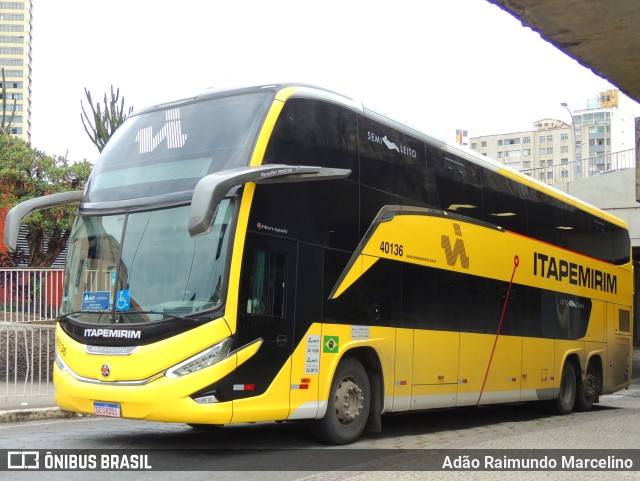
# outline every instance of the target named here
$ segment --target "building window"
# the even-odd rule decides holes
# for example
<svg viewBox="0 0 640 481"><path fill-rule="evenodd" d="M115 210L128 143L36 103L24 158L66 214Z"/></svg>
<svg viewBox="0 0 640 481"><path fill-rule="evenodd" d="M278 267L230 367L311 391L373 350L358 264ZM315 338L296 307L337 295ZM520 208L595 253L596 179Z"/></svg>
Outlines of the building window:
<svg viewBox="0 0 640 481"><path fill-rule="evenodd" d="M0 36L0 43L24 43L24 37L22 36Z"/></svg>
<svg viewBox="0 0 640 481"><path fill-rule="evenodd" d="M548 142L552 142L553 140L553 136L551 135L547 135L546 137L546 141Z"/></svg>
<svg viewBox="0 0 640 481"><path fill-rule="evenodd" d="M505 142L506 145L513 145L521 143L519 138L512 138L510 139L506 139Z"/></svg>
<svg viewBox="0 0 640 481"><path fill-rule="evenodd" d="M568 146L561 146L561 151L559 152L564 153L568 153Z"/></svg>
<svg viewBox="0 0 640 481"><path fill-rule="evenodd" d="M0 47L0 55L23 55L24 53L24 48L20 47Z"/></svg>
<svg viewBox="0 0 640 481"><path fill-rule="evenodd" d="M22 77L23 75L23 70L4 70L4 74L6 78L11 77Z"/></svg>
<svg viewBox="0 0 640 481"><path fill-rule="evenodd" d="M539 155L545 155L546 153L546 147L545 149L544 147L539 149Z"/></svg>
<svg viewBox="0 0 640 481"><path fill-rule="evenodd" d="M500 158L504 157L503 156L503 152L502 151L498 151L497 153L497 157Z"/></svg>
<svg viewBox="0 0 640 481"><path fill-rule="evenodd" d="M0 66L23 66L23 61L22 59L8 58L3 58L1 59L0 60Z"/></svg>
<svg viewBox="0 0 640 481"><path fill-rule="evenodd" d="M541 160L540 163L540 167L545 167L545 160Z"/></svg>
<svg viewBox="0 0 640 481"><path fill-rule="evenodd" d="M5 97L9 100L14 100L12 99L21 100L23 99L23 93L19 92L15 93L8 92ZM2 93L1 92L0 95L0 101L3 97Z"/></svg>
<svg viewBox="0 0 640 481"><path fill-rule="evenodd" d="M18 14L0 13L0 21L24 21L24 14Z"/></svg>
<svg viewBox="0 0 640 481"><path fill-rule="evenodd" d="M526 168L530 168L531 166L531 161L524 161L523 163L523 167Z"/></svg>
<svg viewBox="0 0 640 481"><path fill-rule="evenodd" d="M563 178L567 178L568 176L568 170L564 169L561 172L561 177Z"/></svg>
<svg viewBox="0 0 640 481"><path fill-rule="evenodd" d="M471 149L474 150L477 148L477 143L473 142L475 143L471 143L470 146Z"/></svg>
<svg viewBox="0 0 640 481"><path fill-rule="evenodd" d="M503 140L499 139L497 142L498 147L499 146L502 146L503 144Z"/></svg>
<svg viewBox="0 0 640 481"><path fill-rule="evenodd" d="M1 24L0 27L0 32L23 32L24 30L24 26L22 25L8 24Z"/></svg>
<svg viewBox="0 0 640 481"><path fill-rule="evenodd" d="M523 149L523 156L530 156L531 154L531 149Z"/></svg>
<svg viewBox="0 0 640 481"><path fill-rule="evenodd" d="M568 162L568 158L561 158L561 164L567 164Z"/></svg>
<svg viewBox="0 0 640 481"><path fill-rule="evenodd" d="M481 147L487 147L487 141L482 141L481 143Z"/></svg>
<svg viewBox="0 0 640 481"><path fill-rule="evenodd" d="M0 2L0 9L24 9L24 2Z"/></svg>
<svg viewBox="0 0 640 481"><path fill-rule="evenodd" d="M562 133L560 137L560 140L563 141L567 141L568 139L568 133Z"/></svg>
<svg viewBox="0 0 640 481"><path fill-rule="evenodd" d="M6 82L5 88L9 88L19 89L23 88L23 82ZM4 83L0 82L0 89L3 88L3 84Z"/></svg>
<svg viewBox="0 0 640 481"><path fill-rule="evenodd" d="M531 138L529 137L524 137L523 139L523 143L531 143Z"/></svg>
<svg viewBox="0 0 640 481"><path fill-rule="evenodd" d="M553 154L553 149L552 147L549 147L546 149L546 153L549 155Z"/></svg>

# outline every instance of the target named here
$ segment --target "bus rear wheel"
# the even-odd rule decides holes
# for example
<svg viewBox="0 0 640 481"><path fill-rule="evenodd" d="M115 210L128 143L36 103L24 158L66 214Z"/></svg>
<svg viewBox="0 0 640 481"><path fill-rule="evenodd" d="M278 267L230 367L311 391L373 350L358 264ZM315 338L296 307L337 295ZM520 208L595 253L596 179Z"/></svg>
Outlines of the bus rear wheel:
<svg viewBox="0 0 640 481"><path fill-rule="evenodd" d="M577 378L575 370L571 362L567 360L563 367L561 378L559 393L558 397L547 402L547 408L550 413L563 415L571 413L576 402L577 382Z"/></svg>
<svg viewBox="0 0 640 481"><path fill-rule="evenodd" d="M578 378L577 389L576 404L575 406L576 410L585 412L591 410L599 395L600 383L600 372L594 361L589 361L586 374L584 380Z"/></svg>
<svg viewBox="0 0 640 481"><path fill-rule="evenodd" d="M319 441L329 444L342 445L356 441L364 430L369 415L371 403L371 393L369 380L366 371L360 362L353 358L345 358L339 364L333 379L328 402L327 410L324 417L313 422L311 428L314 435Z"/></svg>

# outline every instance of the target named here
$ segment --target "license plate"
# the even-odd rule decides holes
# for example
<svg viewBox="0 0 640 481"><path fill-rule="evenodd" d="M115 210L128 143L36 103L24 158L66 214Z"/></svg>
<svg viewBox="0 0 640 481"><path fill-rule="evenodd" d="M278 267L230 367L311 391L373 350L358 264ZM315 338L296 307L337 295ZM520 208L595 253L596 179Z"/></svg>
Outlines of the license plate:
<svg viewBox="0 0 640 481"><path fill-rule="evenodd" d="M94 401L94 414L98 416L115 417L121 417L121 411L119 403L110 403Z"/></svg>

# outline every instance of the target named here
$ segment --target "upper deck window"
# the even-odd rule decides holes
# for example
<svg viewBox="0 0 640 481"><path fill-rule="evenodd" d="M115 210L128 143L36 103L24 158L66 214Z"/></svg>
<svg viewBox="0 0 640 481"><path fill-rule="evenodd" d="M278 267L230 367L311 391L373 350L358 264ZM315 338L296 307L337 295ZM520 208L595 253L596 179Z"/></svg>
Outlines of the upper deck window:
<svg viewBox="0 0 640 481"><path fill-rule="evenodd" d="M105 148L91 176L85 201L90 202L114 201L153 196L192 190L199 179L211 173L236 167L248 165L257 133L273 97L271 92L251 93L182 104L178 104L132 116L121 126Z"/></svg>

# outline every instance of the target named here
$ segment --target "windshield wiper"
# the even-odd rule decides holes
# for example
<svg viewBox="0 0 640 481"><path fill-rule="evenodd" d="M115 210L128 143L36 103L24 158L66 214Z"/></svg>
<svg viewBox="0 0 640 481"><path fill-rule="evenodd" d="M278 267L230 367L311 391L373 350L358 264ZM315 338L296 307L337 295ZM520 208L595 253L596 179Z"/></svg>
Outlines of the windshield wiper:
<svg viewBox="0 0 640 481"><path fill-rule="evenodd" d="M58 320L65 320L73 316L75 316L79 314L109 314L112 312L109 310L77 310L79 311L74 311L58 316Z"/></svg>
<svg viewBox="0 0 640 481"><path fill-rule="evenodd" d="M151 310L133 310L129 311L118 311L117 314L149 314L160 315L174 319L180 320L185 322L194 323L199 321L182 316L167 313L163 311Z"/></svg>
<svg viewBox="0 0 640 481"><path fill-rule="evenodd" d="M161 315L173 319L179 320L190 323L197 323L198 321L187 317L170 314L166 312L154 310L133 310L129 311L117 311L115 315L120 314L133 315L137 314L144 315L144 314ZM72 317L76 316L79 314L90 314L111 315L113 311L80 310L67 313L58 317L58 320L65 320Z"/></svg>

